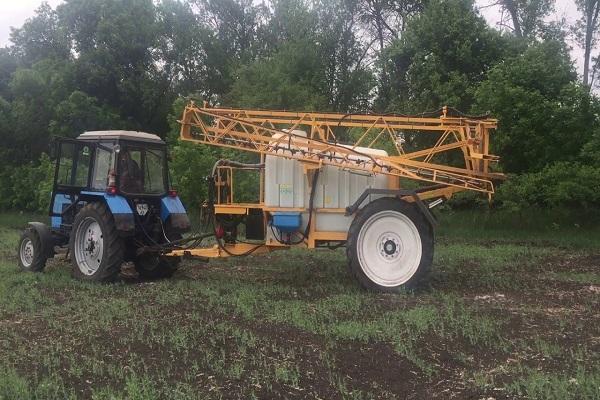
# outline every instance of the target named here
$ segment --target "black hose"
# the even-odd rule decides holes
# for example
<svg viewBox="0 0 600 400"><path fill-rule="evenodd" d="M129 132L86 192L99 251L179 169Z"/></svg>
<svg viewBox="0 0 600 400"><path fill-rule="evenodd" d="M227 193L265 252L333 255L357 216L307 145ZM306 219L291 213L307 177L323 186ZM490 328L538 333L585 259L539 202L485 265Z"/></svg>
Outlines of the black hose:
<svg viewBox="0 0 600 400"><path fill-rule="evenodd" d="M314 198L318 181L320 170L321 169L316 169L315 172L313 179L310 197L309 202L309 217L306 228L304 234L304 239L308 237L309 233L310 226L312 221L312 217L314 202Z"/></svg>
<svg viewBox="0 0 600 400"><path fill-rule="evenodd" d="M238 254L230 252L229 250L225 248L221 241L218 237L216 233L216 216L213 212L213 226L215 239L219 248L229 255L234 257L238 257L245 256L249 255L255 251L259 248L265 246L265 244L258 244L253 248L245 252Z"/></svg>

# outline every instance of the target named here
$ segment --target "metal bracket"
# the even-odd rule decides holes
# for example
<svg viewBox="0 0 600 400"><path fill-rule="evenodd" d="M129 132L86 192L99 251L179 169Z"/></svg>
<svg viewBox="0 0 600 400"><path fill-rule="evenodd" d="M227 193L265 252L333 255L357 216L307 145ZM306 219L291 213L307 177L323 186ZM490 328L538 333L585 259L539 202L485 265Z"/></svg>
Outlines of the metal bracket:
<svg viewBox="0 0 600 400"><path fill-rule="evenodd" d="M351 216L356 212L367 197L373 194L378 195L393 195L397 197L411 196L414 200L415 203L431 225L432 227L436 227L439 224L429 209L419 197L416 191L407 189L393 189L371 188L367 188L352 205L346 207L345 216Z"/></svg>

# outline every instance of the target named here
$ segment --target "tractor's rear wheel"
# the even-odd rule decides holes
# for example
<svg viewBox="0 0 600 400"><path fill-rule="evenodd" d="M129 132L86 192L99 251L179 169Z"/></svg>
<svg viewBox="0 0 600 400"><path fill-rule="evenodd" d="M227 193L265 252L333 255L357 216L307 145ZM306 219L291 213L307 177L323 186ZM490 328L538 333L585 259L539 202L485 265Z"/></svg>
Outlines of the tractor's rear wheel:
<svg viewBox="0 0 600 400"><path fill-rule="evenodd" d="M19 265L22 271L37 272L41 272L45 267L47 256L43 254L41 241L36 231L32 228L28 228L22 232L19 243L18 250Z"/></svg>
<svg viewBox="0 0 600 400"><path fill-rule="evenodd" d="M105 205L101 203L90 203L81 209L75 218L72 229L69 243L72 262L72 273L75 278L86 281L103 282L110 282L117 278L124 255L124 247L122 239L117 232L113 217Z"/></svg>
<svg viewBox="0 0 600 400"><path fill-rule="evenodd" d="M346 248L350 270L362 286L368 289L386 292L397 292L404 288L413 289L417 284L428 272L433 260L433 244L434 240L432 227L415 205L395 198L382 198L372 202L363 208L354 219L348 233L348 240Z"/></svg>

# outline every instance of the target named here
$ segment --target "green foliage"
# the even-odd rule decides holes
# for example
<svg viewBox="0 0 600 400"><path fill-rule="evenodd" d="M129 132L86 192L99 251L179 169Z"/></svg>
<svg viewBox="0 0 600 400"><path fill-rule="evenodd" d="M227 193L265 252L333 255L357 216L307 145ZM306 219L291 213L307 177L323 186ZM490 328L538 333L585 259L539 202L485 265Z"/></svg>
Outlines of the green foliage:
<svg viewBox="0 0 600 400"><path fill-rule="evenodd" d="M74 91L67 99L59 103L55 109L55 114L52 120L49 124L49 130L52 135L66 137L74 137L85 131L109 129L118 129L128 127L120 119L118 114L105 105L100 105L98 100L80 91Z"/></svg>
<svg viewBox="0 0 600 400"><path fill-rule="evenodd" d="M557 400L596 399L599 393L600 383L600 371L596 370L589 371L579 368L573 373L566 375L551 373L545 373L528 369L524 371L526 375L507 386L508 392L521 397L536 400Z"/></svg>
<svg viewBox="0 0 600 400"><path fill-rule="evenodd" d="M446 1L434 0L429 3L422 13L409 20L405 31L400 39L395 41L387 50L385 56L392 74L393 98L390 111L421 112L437 109L444 105L449 105L468 111L473 101L473 97L477 84L483 80L487 71L504 57L507 51L508 43L499 33L488 26L485 21L474 9L473 0Z"/></svg>
<svg viewBox="0 0 600 400"><path fill-rule="evenodd" d="M582 159L592 165L600 165L600 130L597 129L593 135L587 143L583 146L582 151Z"/></svg>
<svg viewBox="0 0 600 400"><path fill-rule="evenodd" d="M317 50L312 43L304 42L292 42L283 46L272 57L241 68L238 72L239 77L235 82L228 96L228 103L237 106L260 108L278 108L294 110L315 110L328 108L327 99L324 94L325 90L325 78L322 67L322 61Z"/></svg>
<svg viewBox="0 0 600 400"><path fill-rule="evenodd" d="M23 62L27 65L49 58L58 60L71 57L70 51L68 34L66 29L59 19L59 14L45 2L36 10L36 15L32 18L26 21L22 27L18 29L13 29L11 33L11 40L14 44L12 50L19 58Z"/></svg>
<svg viewBox="0 0 600 400"><path fill-rule="evenodd" d="M224 98L226 103L238 106L261 108L273 108L297 110L333 110L340 111L365 110L370 102L370 93L376 84L373 72L364 66L365 50L348 21L356 17L358 10L355 2L335 1L328 5L316 3L312 8L302 1L287 0L274 2L273 17L267 27L266 40L272 45L267 55L253 62L240 66L235 72L235 80L229 93Z"/></svg>
<svg viewBox="0 0 600 400"><path fill-rule="evenodd" d="M18 59L15 55L10 52L10 49L5 47L6 48L0 48L0 97L6 97L10 94L9 87L9 83L11 79L12 75L16 70L18 66Z"/></svg>
<svg viewBox="0 0 600 400"><path fill-rule="evenodd" d="M8 143L7 148L11 149L14 154L19 154L19 161L26 162L36 160L42 152L47 152L50 138L49 126L53 118L58 104L70 94L71 79L67 63L63 61L56 61L52 59L45 59L35 64L30 68L20 68L13 74L10 86L12 96L11 111L11 125L2 135Z"/></svg>
<svg viewBox="0 0 600 400"><path fill-rule="evenodd" d="M489 111L500 120L498 132L494 136L493 145L496 152L501 156L503 165L508 172L536 171L555 161L574 161L579 157L582 147L589 139L594 127L598 125L598 116L599 104L595 98L590 98L587 91L575 82L576 76L565 44L553 40L533 44L521 55L509 59L491 70L486 81L481 84L476 93L478 111Z"/></svg>
<svg viewBox="0 0 600 400"><path fill-rule="evenodd" d="M505 208L516 210L524 210L532 206L541 207L562 207L579 209L594 208L600 208L600 165L588 165L576 163L559 162L546 167L538 172L510 176L508 180L499 187L495 201Z"/></svg>
<svg viewBox="0 0 600 400"><path fill-rule="evenodd" d="M197 145L187 142L180 142L171 149L172 160L170 164L170 169L174 187L176 188L184 203L191 209L196 209L207 197L207 183L205 178L209 175L213 165L218 158L214 148L204 145Z"/></svg>
<svg viewBox="0 0 600 400"><path fill-rule="evenodd" d="M553 0L521 0L514 2L519 31L506 35L487 25L471 0L392 1L352 0L268 0L264 2L245 0L69 0L53 9L44 3L32 18L11 33L12 45L0 50L0 146L2 208L44 209L47 199L45 184L49 165L45 155L52 136L76 137L81 131L99 129L133 129L166 135L172 152L171 179L186 202L194 207L206 197L205 177L218 158L255 162L256 156L178 142L176 118L180 117L185 95L225 106L351 112L379 111L419 113L448 105L476 113L489 112L499 119L499 129L492 141L492 151L501 156L501 171L525 174L504 185L498 201L508 207L575 205L594 208L598 201L585 183L600 162L600 100L579 85L566 44L567 29L542 22ZM253 199L258 186L255 175L236 175L239 199ZM406 135L407 150L430 144L431 135ZM453 206L479 204L467 195ZM550 185L537 193L534 189L541 181ZM569 174L560 174L558 165L568 165ZM341 140L353 135L350 131L338 135ZM554 180L565 179L561 187Z"/></svg>
<svg viewBox="0 0 600 400"><path fill-rule="evenodd" d="M26 164L17 167L4 169L0 173L0 209L17 209L21 210L46 212L49 206L54 174L54 163L46 154L42 154L39 161Z"/></svg>

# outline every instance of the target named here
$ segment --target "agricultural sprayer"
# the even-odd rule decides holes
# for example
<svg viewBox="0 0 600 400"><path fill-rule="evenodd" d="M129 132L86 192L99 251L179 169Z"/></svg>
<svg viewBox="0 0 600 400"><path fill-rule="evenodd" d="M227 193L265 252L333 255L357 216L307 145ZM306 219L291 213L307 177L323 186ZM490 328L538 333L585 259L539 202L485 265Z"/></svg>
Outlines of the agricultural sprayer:
<svg viewBox="0 0 600 400"><path fill-rule="evenodd" d="M71 184L68 188L60 184L63 165L58 157L51 214L52 228L33 222L22 238L19 250L21 267L37 271L56 246L69 246L75 276L99 280L115 276L119 262L133 261L140 272L153 276L168 275L181 256L212 258L260 254L292 247L315 248L345 248L350 270L363 287L381 291L396 291L403 287L414 287L428 272L433 258L435 218L429 210L459 191L476 191L491 196L494 192L493 181L503 176L490 171L490 165L498 159L489 153L490 133L496 126L496 120L481 116L467 116L446 107L435 113L416 115L347 114L216 108L191 102L185 109L181 121L180 140L256 153L254 162L224 159L217 161L208 179L209 197L202 207L203 215L210 224L210 231L181 236L189 227L189 220L176 194L169 191L164 144L154 135L131 133L85 133L75 141L65 141L75 156L69 163ZM249 202L237 182L240 173L253 175L258 195ZM85 148L89 152L86 170L79 173L79 155ZM126 189L124 182L130 182L131 168L143 177L135 180L136 190ZM213 236L215 244L201 247L201 240ZM93 270L104 271L104 262L111 267L96 278ZM105 152L102 168L98 168L98 154Z"/></svg>

